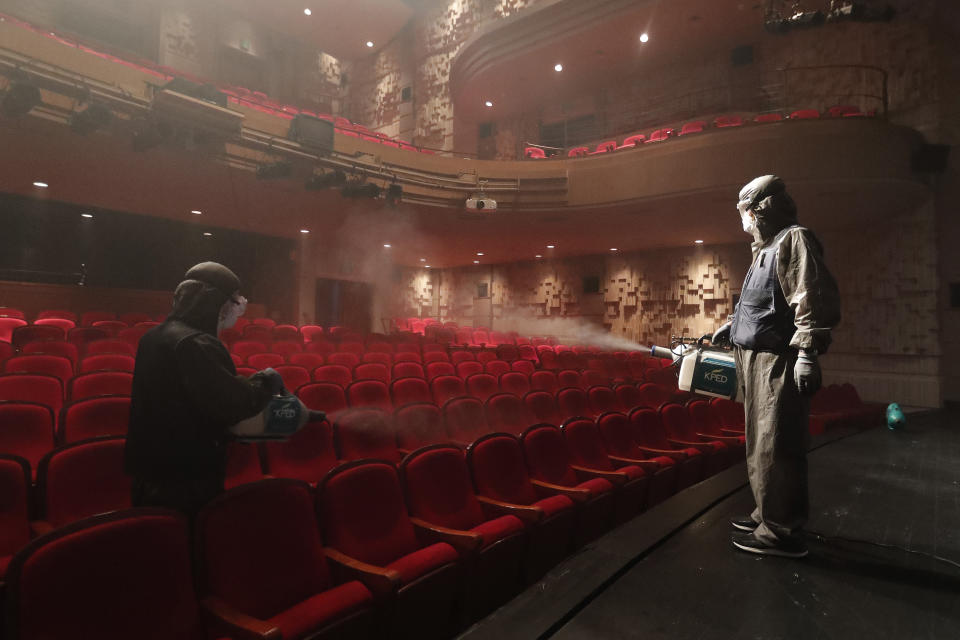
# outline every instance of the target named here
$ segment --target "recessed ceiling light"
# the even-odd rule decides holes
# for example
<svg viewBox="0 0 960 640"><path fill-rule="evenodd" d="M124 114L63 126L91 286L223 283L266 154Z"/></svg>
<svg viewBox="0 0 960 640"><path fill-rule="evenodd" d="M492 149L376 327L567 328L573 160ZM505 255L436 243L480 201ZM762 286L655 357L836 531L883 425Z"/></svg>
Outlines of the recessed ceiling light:
<svg viewBox="0 0 960 640"><path fill-rule="evenodd" d="M390 244L383 244L383 247L386 248L390 248L393 246Z"/></svg>
<svg viewBox="0 0 960 640"><path fill-rule="evenodd" d="M46 188L49 186L48 183L40 181L33 181L33 186L40 188Z"/></svg>
<svg viewBox="0 0 960 640"><path fill-rule="evenodd" d="M486 100L484 104L488 108L493 106L493 102L489 100Z"/></svg>
<svg viewBox="0 0 960 640"><path fill-rule="evenodd" d="M374 45L375 44L371 41L368 41L367 40L366 45L368 48L372 48Z"/></svg>
<svg viewBox="0 0 960 640"><path fill-rule="evenodd" d="M475 264L479 264L480 261L478 260L474 260L473 263Z"/></svg>
<svg viewBox="0 0 960 640"><path fill-rule="evenodd" d="M191 213L195 215L202 215L202 211L200 210L191 210Z"/></svg>
<svg viewBox="0 0 960 640"><path fill-rule="evenodd" d="M482 252L477 252L476 255L479 256L483 256L486 255Z"/></svg>
<svg viewBox="0 0 960 640"><path fill-rule="evenodd" d="M610 251L615 252L619 250L616 248L610 248Z"/></svg>
<svg viewBox="0 0 960 640"><path fill-rule="evenodd" d="M426 262L426 259L424 258L420 258L420 262Z"/></svg>
<svg viewBox="0 0 960 640"><path fill-rule="evenodd" d="M534 257L539 259L542 258L542 255L538 254Z"/></svg>
<svg viewBox="0 0 960 640"><path fill-rule="evenodd" d="M554 66L554 70L557 72L561 72L563 69L563 65L559 63Z"/></svg>
<svg viewBox="0 0 960 640"><path fill-rule="evenodd" d="M426 268L428 269L432 267L429 265L425 265L425 269Z"/></svg>
<svg viewBox="0 0 960 640"><path fill-rule="evenodd" d="M306 8L304 9L304 13L307 17L308 16L312 15L312 12L310 8Z"/></svg>
<svg viewBox="0 0 960 640"><path fill-rule="evenodd" d="M88 213L83 213L82 212L81 217L90 219L94 217L92 214Z"/></svg>
<svg viewBox="0 0 960 640"><path fill-rule="evenodd" d="M646 33L644 33L640 35L640 42L644 43L648 42L650 36Z"/></svg>
<svg viewBox="0 0 960 640"><path fill-rule="evenodd" d="M307 229L300 229L300 233L303 234L308 234L311 232Z"/></svg>
<svg viewBox="0 0 960 640"><path fill-rule="evenodd" d="M547 245L546 248L550 249L554 249L555 247L555 245L554 245L550 244L552 245Z"/></svg>
<svg viewBox="0 0 960 640"><path fill-rule="evenodd" d="M212 235L212 233L210 232L205 232L204 231L203 236L207 237L211 237Z"/></svg>
<svg viewBox="0 0 960 640"><path fill-rule="evenodd" d="M703 240L699 239L697 240L695 240L695 244L703 244L704 242Z"/></svg>

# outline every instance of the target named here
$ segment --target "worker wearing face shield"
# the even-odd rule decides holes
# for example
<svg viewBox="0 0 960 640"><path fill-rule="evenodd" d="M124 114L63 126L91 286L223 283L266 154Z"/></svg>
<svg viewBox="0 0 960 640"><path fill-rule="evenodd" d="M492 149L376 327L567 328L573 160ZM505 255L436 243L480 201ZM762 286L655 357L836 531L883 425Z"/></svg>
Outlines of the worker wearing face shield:
<svg viewBox="0 0 960 640"><path fill-rule="evenodd" d="M713 335L713 344L732 342L745 410L748 476L756 505L752 515L734 518L731 524L740 531L731 538L736 548L757 554L802 557L808 553L801 533L808 517L807 462L809 399L821 386L820 356L826 352L831 342L831 331L841 319L838 286L824 263L822 246L812 232L798 224L796 206L779 177L768 175L754 179L740 190L738 207L744 231L753 235L753 260L742 287L740 300L731 319Z"/></svg>
<svg viewBox="0 0 960 640"><path fill-rule="evenodd" d="M217 263L205 262L192 267L175 291L173 309L166 321L143 336L139 344L133 381L130 420L125 450L125 469L132 478L132 502L134 506L155 506L175 508L193 517L206 502L223 491L226 466L227 430L236 423L262 411L272 396L283 389L282 378L270 368L248 377L238 375L232 358L217 336L222 329L232 327L245 312L247 301L239 293L240 281L230 269Z"/></svg>

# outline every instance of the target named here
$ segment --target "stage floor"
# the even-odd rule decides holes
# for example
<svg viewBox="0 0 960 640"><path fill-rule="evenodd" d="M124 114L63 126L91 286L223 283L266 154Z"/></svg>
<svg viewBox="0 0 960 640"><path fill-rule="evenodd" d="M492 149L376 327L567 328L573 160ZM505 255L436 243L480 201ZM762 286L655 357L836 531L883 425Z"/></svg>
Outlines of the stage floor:
<svg viewBox="0 0 960 640"><path fill-rule="evenodd" d="M912 417L906 432L892 432L882 427L861 432L831 433L816 442L809 456L811 505L808 541L811 556L801 560L756 556L735 550L730 543L729 516L749 513L753 505L742 464L677 496L610 533L552 571L548 577L462 635L466 638L550 638L567 640L587 638L702 639L872 639L960 638L960 420L956 414L937 413Z"/></svg>

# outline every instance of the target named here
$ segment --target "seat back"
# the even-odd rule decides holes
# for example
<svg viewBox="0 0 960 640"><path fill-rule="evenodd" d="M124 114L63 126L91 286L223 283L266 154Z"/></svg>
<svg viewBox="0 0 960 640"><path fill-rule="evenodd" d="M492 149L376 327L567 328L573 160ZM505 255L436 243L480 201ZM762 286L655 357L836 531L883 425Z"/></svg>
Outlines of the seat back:
<svg viewBox="0 0 960 640"><path fill-rule="evenodd" d="M518 359L511 362L511 371L522 373L529 378L535 371L535 366L530 360Z"/></svg>
<svg viewBox="0 0 960 640"><path fill-rule="evenodd" d="M579 482L576 475L571 466L570 456L562 434L558 427L551 425L541 424L529 427L523 434L521 438L525 458L531 477L542 481L565 486L575 486Z"/></svg>
<svg viewBox="0 0 960 640"><path fill-rule="evenodd" d="M630 410L641 405L641 396L636 386L627 383L617 385L614 389L620 409L626 411Z"/></svg>
<svg viewBox="0 0 960 640"><path fill-rule="evenodd" d="M479 438L467 448L466 460L478 495L509 503L529 505L539 500L537 494L531 482L525 462L522 445L516 436L502 433L492 433Z"/></svg>
<svg viewBox="0 0 960 640"><path fill-rule="evenodd" d="M427 383L423 378L417 377L412 377L395 380L391 383L391 395L393 399L393 406L398 407L411 403L418 402L432 402L433 398Z"/></svg>
<svg viewBox="0 0 960 640"><path fill-rule="evenodd" d="M111 336L115 336L122 330L129 326L124 322L119 320L99 320L90 324L90 325L104 330Z"/></svg>
<svg viewBox="0 0 960 640"><path fill-rule="evenodd" d="M282 364L273 368L281 377L287 390L294 393L300 386L310 383L311 379L311 374L307 369L301 366L286 364Z"/></svg>
<svg viewBox="0 0 960 640"><path fill-rule="evenodd" d="M575 370L566 369L559 372L558 371L557 378L558 389L568 387L581 387L581 376L579 372Z"/></svg>
<svg viewBox="0 0 960 640"><path fill-rule="evenodd" d="M7 342L12 342L13 334L17 328L25 327L29 324L24 319L16 317L0 316L0 341Z"/></svg>
<svg viewBox="0 0 960 640"><path fill-rule="evenodd" d="M363 562L379 566L384 566L416 550L419 546L408 514L396 469L391 464L381 461L361 460L342 464L332 470L319 485L317 493L318 512L327 545Z"/></svg>
<svg viewBox="0 0 960 640"><path fill-rule="evenodd" d="M443 405L452 398L462 396L466 394L466 387L464 381L456 375L442 375L431 379L430 385L432 394L433 401L439 406Z"/></svg>
<svg viewBox="0 0 960 640"><path fill-rule="evenodd" d="M103 640L194 640L199 637L199 608L193 585L188 529L185 517L172 511L157 509L131 509L123 512L99 515L60 529L36 539L14 557L7 572L7 626L9 639L47 638L51 639L96 638Z"/></svg>
<svg viewBox="0 0 960 640"><path fill-rule="evenodd" d="M674 439L694 442L700 440L690 414L687 408L679 404L672 403L668 403L659 408L660 418L668 436Z"/></svg>
<svg viewBox="0 0 960 640"><path fill-rule="evenodd" d="M124 354L132 357L136 355L136 349L127 342L121 339L113 338L107 338L105 339L95 340L87 343L83 350L86 356L97 354Z"/></svg>
<svg viewBox="0 0 960 640"><path fill-rule="evenodd" d="M315 325L304 325L299 329L305 343L310 343L322 338L324 331L323 327Z"/></svg>
<svg viewBox="0 0 960 640"><path fill-rule="evenodd" d="M231 352L239 356L245 360L252 355L259 353L267 353L269 348L262 342L244 339L233 343L230 348Z"/></svg>
<svg viewBox="0 0 960 640"><path fill-rule="evenodd" d="M295 351L301 351L303 339L298 328L292 325L277 325L271 329L272 340L274 341L274 348L278 345L288 345L285 349L289 348ZM294 345L299 348L294 348L290 345Z"/></svg>
<svg viewBox="0 0 960 640"><path fill-rule="evenodd" d="M519 434L529 427L537 422L536 417L525 403L516 395L509 393L498 393L489 397L486 402L486 413L489 427L495 431Z"/></svg>
<svg viewBox="0 0 960 640"><path fill-rule="evenodd" d="M546 391L552 394L556 392L560 387L556 374L552 371L541 371L533 372L530 377L531 389Z"/></svg>
<svg viewBox="0 0 960 640"><path fill-rule="evenodd" d="M4 365L4 372L9 373L33 373L50 375L59 379L64 387L73 374L73 365L71 361L63 356L36 354L16 356L8 359Z"/></svg>
<svg viewBox="0 0 960 640"><path fill-rule="evenodd" d="M125 436L128 429L130 410L130 395L118 395L116 396L100 396L78 400L66 405L61 412L59 421L58 442L65 444L103 436Z"/></svg>
<svg viewBox="0 0 960 640"><path fill-rule="evenodd" d="M599 470L612 471L614 468L609 458L597 425L591 420L581 417L575 417L564 423L561 428L571 460L573 464Z"/></svg>
<svg viewBox="0 0 960 640"><path fill-rule="evenodd" d="M34 354L42 354L67 358L75 366L79 356L79 352L77 346L71 343L64 341L45 341L41 342L32 342L24 345L20 353L25 355Z"/></svg>
<svg viewBox="0 0 960 640"><path fill-rule="evenodd" d="M556 395L557 404L561 415L565 419L576 416L593 416L594 412L590 407L588 397L584 391L577 387L567 387L559 390Z"/></svg>
<svg viewBox="0 0 960 640"><path fill-rule="evenodd" d="M19 456L0 453L0 496L4 496L0 503L0 557L12 555L28 543L31 537L30 516L30 490L32 482L29 461Z"/></svg>
<svg viewBox="0 0 960 640"><path fill-rule="evenodd" d="M107 437L82 441L61 447L48 453L39 463L37 475L41 518L56 528L92 515L130 507L130 478L125 474L123 461L125 437Z"/></svg>
<svg viewBox="0 0 960 640"><path fill-rule="evenodd" d="M673 449L669 442L659 414L656 410L641 407L630 412L629 417L633 440L642 446L660 449Z"/></svg>
<svg viewBox="0 0 960 640"><path fill-rule="evenodd" d="M326 357L336 352L336 346L332 343L323 338L319 338L311 342L306 343L306 352L311 353L315 353L323 355Z"/></svg>
<svg viewBox="0 0 960 640"><path fill-rule="evenodd" d="M310 422L285 441L264 443L266 471L271 476L282 478L290 478L312 483L320 481L328 471L338 464L332 425L328 420L316 422Z"/></svg>
<svg viewBox="0 0 960 640"><path fill-rule="evenodd" d="M314 500L309 484L291 479L266 479L229 490L204 507L197 518L198 577L202 594L215 596L237 611L261 620L266 620L328 589L332 583L314 513ZM250 526L258 522L269 523L274 526Z"/></svg>
<svg viewBox="0 0 960 640"><path fill-rule="evenodd" d="M640 396L640 406L654 409L658 409L662 405L668 401L670 397L670 392L662 386L654 383L644 383L637 388Z"/></svg>
<svg viewBox="0 0 960 640"><path fill-rule="evenodd" d="M296 394L307 407L314 410L324 411L331 418L337 413L347 408L345 392L340 385L330 382L314 382L301 386L296 390Z"/></svg>
<svg viewBox="0 0 960 640"><path fill-rule="evenodd" d="M531 389L529 378L527 374L516 371L509 371L501 375L499 381L499 385L502 391L513 394L519 397L526 395Z"/></svg>
<svg viewBox="0 0 960 640"><path fill-rule="evenodd" d="M10 340L15 349L19 349L29 342L54 340L52 341L64 341L66 333L62 328L54 326L34 325L25 325L14 326ZM8 319L7 324L11 324Z"/></svg>
<svg viewBox="0 0 960 640"><path fill-rule="evenodd" d="M498 378L505 373L512 371L509 363L502 360L492 360L485 363L484 368L485 372Z"/></svg>
<svg viewBox="0 0 960 640"><path fill-rule="evenodd" d="M398 363L414 363L422 366L422 357L418 351L413 351L408 349L406 350L398 350L394 355L393 359L395 364Z"/></svg>
<svg viewBox="0 0 960 640"><path fill-rule="evenodd" d="M342 365L331 364L327 364L313 369L312 376L313 382L328 382L337 384L344 388L351 384L353 378L350 369Z"/></svg>
<svg viewBox="0 0 960 640"><path fill-rule="evenodd" d="M691 420L697 432L719 436L723 436L722 428L718 418L706 400L693 400L686 406Z"/></svg>
<svg viewBox="0 0 960 640"><path fill-rule="evenodd" d="M386 366L389 373L389 368L391 367L393 359L391 353L377 351L375 352L366 352L361 358L361 364L380 364Z"/></svg>
<svg viewBox="0 0 960 640"><path fill-rule="evenodd" d="M273 368L285 363L285 356L275 353L264 352L266 353L258 353L249 355L246 359L246 363L255 369L260 370L267 368Z"/></svg>
<svg viewBox="0 0 960 640"><path fill-rule="evenodd" d="M598 415L610 411L622 410L616 394L610 387L602 385L596 385L590 387L587 392L590 406L592 410L592 415Z"/></svg>
<svg viewBox="0 0 960 640"><path fill-rule="evenodd" d="M448 437L456 442L469 443L490 431L483 405L477 398L466 396L449 399L443 406L443 414L444 424Z"/></svg>
<svg viewBox="0 0 960 640"><path fill-rule="evenodd" d="M287 358L287 362L292 365L300 366L305 368L309 371L312 371L316 368L324 364L324 358L322 354L306 352L300 352L296 353L291 353Z"/></svg>
<svg viewBox="0 0 960 640"><path fill-rule="evenodd" d="M366 408L377 409L388 412L392 411L392 402L387 385L382 380L362 379L350 384L346 389L347 402L351 408Z"/></svg>
<svg viewBox="0 0 960 640"><path fill-rule="evenodd" d="M415 402L401 407L395 410L393 420L398 445L400 449L413 450L429 445L444 442L447 438L440 409L430 402Z"/></svg>
<svg viewBox="0 0 960 640"><path fill-rule="evenodd" d="M465 383L468 394L482 401L484 401L494 394L500 391L499 385L496 377L490 374L484 373L476 373L466 378Z"/></svg>
<svg viewBox="0 0 960 640"><path fill-rule="evenodd" d="M22 373L10 373L8 374L0 374L0 401L17 401L39 403L48 407L57 415L62 407L64 394L62 381L54 376L44 374Z"/></svg>
<svg viewBox="0 0 960 640"><path fill-rule="evenodd" d="M390 372L387 365L380 363L359 364L354 368L353 373L354 380L362 380L367 379L380 381L385 384L390 383Z"/></svg>
<svg viewBox="0 0 960 640"><path fill-rule="evenodd" d="M455 367L457 375L464 379L476 374L482 373L484 369L484 365L480 362L473 360L467 360L456 363Z"/></svg>
<svg viewBox="0 0 960 640"><path fill-rule="evenodd" d="M543 422L551 424L560 424L563 420L556 402L554 394L546 391L540 391L534 390L524 396L524 402L530 410L538 422Z"/></svg>
<svg viewBox="0 0 960 640"><path fill-rule="evenodd" d="M131 373L135 370L135 360L132 356L121 354L99 354L84 357L81 361L79 369L81 373L87 373L95 371L125 371Z"/></svg>
<svg viewBox="0 0 960 640"><path fill-rule="evenodd" d="M468 530L482 523L485 519L482 508L474 493L463 450L450 445L439 444L417 450L405 458L399 468L409 509L411 515L443 527L462 530Z"/></svg>
<svg viewBox="0 0 960 640"><path fill-rule="evenodd" d="M392 377L395 379L414 377L425 379L425 373L422 365L414 361L401 361L393 365L392 372Z"/></svg>
<svg viewBox="0 0 960 640"><path fill-rule="evenodd" d="M259 454L259 449L256 444L237 441L231 441L227 443L226 469L224 485L227 489L245 484L260 481L263 477L263 472Z"/></svg>
<svg viewBox="0 0 960 640"><path fill-rule="evenodd" d="M515 361L519 358L519 351L516 345L509 343L500 343L496 351L498 359L507 363L511 363ZM509 340L504 334L503 338Z"/></svg>
<svg viewBox="0 0 960 640"><path fill-rule="evenodd" d="M395 431L392 423L384 412L376 409L350 409L339 414L336 418L334 425L335 440L340 459L347 460L356 460L366 458L373 458L397 462L401 459L397 448Z"/></svg>
<svg viewBox="0 0 960 640"><path fill-rule="evenodd" d="M635 459L642 459L646 457L639 448L639 444L635 436L636 432L629 417L619 412L609 412L598 417L596 421L597 428L606 450L613 456Z"/></svg>

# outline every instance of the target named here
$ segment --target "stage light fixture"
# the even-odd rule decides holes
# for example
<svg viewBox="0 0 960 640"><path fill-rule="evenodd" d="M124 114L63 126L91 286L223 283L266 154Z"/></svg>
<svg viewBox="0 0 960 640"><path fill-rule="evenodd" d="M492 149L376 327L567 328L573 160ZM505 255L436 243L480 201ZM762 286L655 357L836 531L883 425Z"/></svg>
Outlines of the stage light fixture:
<svg viewBox="0 0 960 640"><path fill-rule="evenodd" d="M256 178L264 180L287 178L291 176L293 171L292 163L285 161L279 161L260 165L256 168Z"/></svg>
<svg viewBox="0 0 960 640"><path fill-rule="evenodd" d="M493 102L489 100L488 100L484 103L487 108L493 107Z"/></svg>
<svg viewBox="0 0 960 640"><path fill-rule="evenodd" d="M306 190L320 190L344 185L347 181L346 173L340 169L336 169L324 173L312 175L305 183Z"/></svg>
<svg viewBox="0 0 960 640"><path fill-rule="evenodd" d="M374 45L375 44L371 41L368 41L367 40L366 45L368 48L372 48Z"/></svg>
<svg viewBox="0 0 960 640"><path fill-rule="evenodd" d="M356 198L364 198L375 199L379 197L382 190L380 186L373 183L363 182L349 182L341 188L341 195L345 197Z"/></svg>
<svg viewBox="0 0 960 640"><path fill-rule="evenodd" d="M559 63L554 66L554 70L557 72L562 72L563 70L563 65Z"/></svg>
<svg viewBox="0 0 960 640"><path fill-rule="evenodd" d="M72 131L81 135L87 135L93 132L106 127L113 121L114 115L106 106L96 103L88 105L84 110L72 113L69 120L69 125Z"/></svg>
<svg viewBox="0 0 960 640"><path fill-rule="evenodd" d="M26 82L19 81L15 81L8 88L0 102L0 114L8 118L19 118L25 116L36 106L42 102L42 97L39 88Z"/></svg>
<svg viewBox="0 0 960 640"><path fill-rule="evenodd" d="M403 190L401 185L394 183L388 186L386 194L386 200L388 204L395 207L395 206L399 205L402 200Z"/></svg>
<svg viewBox="0 0 960 640"><path fill-rule="evenodd" d="M649 40L649 35L646 33L642 33L639 38L640 42L643 43L647 43Z"/></svg>

